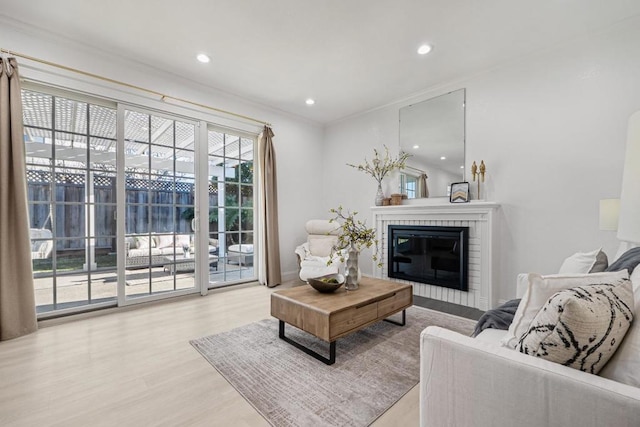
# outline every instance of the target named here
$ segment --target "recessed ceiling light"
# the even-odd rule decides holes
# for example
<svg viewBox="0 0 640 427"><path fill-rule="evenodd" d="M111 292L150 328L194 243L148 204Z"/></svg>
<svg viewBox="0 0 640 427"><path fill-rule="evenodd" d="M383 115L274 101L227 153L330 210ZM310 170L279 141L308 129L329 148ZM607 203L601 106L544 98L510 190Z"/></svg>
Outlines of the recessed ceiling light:
<svg viewBox="0 0 640 427"><path fill-rule="evenodd" d="M209 63L210 61L210 57L207 55L203 53L201 53L197 55L197 60L202 63Z"/></svg>
<svg viewBox="0 0 640 427"><path fill-rule="evenodd" d="M445 156L441 156L440 159L442 160L446 160L446 157Z"/></svg>
<svg viewBox="0 0 640 427"><path fill-rule="evenodd" d="M424 55L428 53L432 50L432 47L429 45L425 44L425 45L420 46L417 51L419 55Z"/></svg>
<svg viewBox="0 0 640 427"><path fill-rule="evenodd" d="M413 145L413 149L419 149L419 145Z"/></svg>
<svg viewBox="0 0 640 427"><path fill-rule="evenodd" d="M308 99L304 102L308 105L314 105L315 103L316 102L312 99L310 98Z"/></svg>
<svg viewBox="0 0 640 427"><path fill-rule="evenodd" d="M463 165L459 167L462 169L464 169L464 165Z"/></svg>

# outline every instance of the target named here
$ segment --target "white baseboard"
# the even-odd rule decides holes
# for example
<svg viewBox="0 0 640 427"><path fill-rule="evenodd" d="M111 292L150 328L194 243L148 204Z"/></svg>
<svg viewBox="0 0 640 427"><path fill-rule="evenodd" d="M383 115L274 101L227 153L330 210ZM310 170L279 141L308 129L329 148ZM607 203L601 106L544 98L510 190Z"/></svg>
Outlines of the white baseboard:
<svg viewBox="0 0 640 427"><path fill-rule="evenodd" d="M298 271L290 271L288 272L283 272L281 273L282 281L289 281L298 278Z"/></svg>

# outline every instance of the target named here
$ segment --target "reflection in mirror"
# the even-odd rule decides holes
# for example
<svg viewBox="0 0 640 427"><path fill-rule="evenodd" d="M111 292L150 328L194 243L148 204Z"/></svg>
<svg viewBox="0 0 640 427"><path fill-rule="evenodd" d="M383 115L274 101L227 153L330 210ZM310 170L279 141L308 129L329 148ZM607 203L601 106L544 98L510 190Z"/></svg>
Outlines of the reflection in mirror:
<svg viewBox="0 0 640 427"><path fill-rule="evenodd" d="M401 192L407 194L407 198L428 197L446 197L448 187L451 183L464 181L465 131L465 89L460 89L437 97L404 107L400 109L400 150L411 154L401 177ZM420 178L424 173L427 177L425 189Z"/></svg>

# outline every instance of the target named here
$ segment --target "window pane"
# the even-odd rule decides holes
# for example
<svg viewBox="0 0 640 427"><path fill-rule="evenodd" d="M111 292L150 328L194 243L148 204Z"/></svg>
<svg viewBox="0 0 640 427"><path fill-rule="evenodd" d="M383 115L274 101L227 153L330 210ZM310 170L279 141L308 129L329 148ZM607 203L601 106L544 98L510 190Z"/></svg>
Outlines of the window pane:
<svg viewBox="0 0 640 427"><path fill-rule="evenodd" d="M26 162L32 164L44 164L49 165L52 154L52 144L51 131L36 129L34 128L24 127L25 140Z"/></svg>
<svg viewBox="0 0 640 427"><path fill-rule="evenodd" d="M253 233L247 232L245 233L241 233L241 239L242 244L253 244Z"/></svg>
<svg viewBox="0 0 640 427"><path fill-rule="evenodd" d="M239 207L239 192L240 186L236 184L228 183L224 185L225 189L225 207Z"/></svg>
<svg viewBox="0 0 640 427"><path fill-rule="evenodd" d="M55 211L56 237L72 237L79 238L85 236L85 205L81 203L76 204L57 204L55 207Z"/></svg>
<svg viewBox="0 0 640 427"><path fill-rule="evenodd" d="M140 171L149 172L149 144L140 143L126 142L125 164L128 171Z"/></svg>
<svg viewBox="0 0 640 427"><path fill-rule="evenodd" d="M216 131L208 130L208 152L210 156L214 156L223 157L224 155L224 134Z"/></svg>
<svg viewBox="0 0 640 427"><path fill-rule="evenodd" d="M191 124L179 122L175 122L175 132L176 140L175 144L177 148L188 149L186 150L194 151L195 147L195 126Z"/></svg>
<svg viewBox="0 0 640 427"><path fill-rule="evenodd" d="M174 223L173 210L171 205L166 205L164 206L153 206L149 209L151 209L152 220L152 224L151 228L153 232L157 232L166 233L174 231Z"/></svg>
<svg viewBox="0 0 640 427"><path fill-rule="evenodd" d="M165 175L166 174L172 175L174 168L174 149L162 146L151 145L149 149L150 151L151 165L151 169L153 173Z"/></svg>
<svg viewBox="0 0 640 427"><path fill-rule="evenodd" d="M115 204L96 204L94 205L89 205L89 209L93 209L94 214L93 219L93 231L89 234L92 236L116 236L116 222L115 218L116 206ZM115 246L111 249L115 250Z"/></svg>
<svg viewBox="0 0 640 427"><path fill-rule="evenodd" d="M254 141L251 139L246 138L242 138L241 141L241 149L240 158L243 160L252 162L254 158Z"/></svg>
<svg viewBox="0 0 640 427"><path fill-rule="evenodd" d="M93 136L109 138L116 138L116 110L111 108L101 107L103 106L89 105L90 121L90 134Z"/></svg>
<svg viewBox="0 0 640 427"><path fill-rule="evenodd" d="M101 203L106 204L110 203L113 204L117 203L116 196L116 173L102 173L93 173L94 197L95 203Z"/></svg>
<svg viewBox="0 0 640 427"><path fill-rule="evenodd" d="M168 119L152 116L151 119L151 143L153 144L160 145L173 148L174 144L174 134L173 121Z"/></svg>
<svg viewBox="0 0 640 427"><path fill-rule="evenodd" d="M116 171L116 141L111 139L91 138L90 141L90 150L89 154L90 164L90 168L96 170L107 170Z"/></svg>
<svg viewBox="0 0 640 427"><path fill-rule="evenodd" d="M149 142L149 115L133 111L125 110L125 150L129 149L129 143L140 142Z"/></svg>
<svg viewBox="0 0 640 427"><path fill-rule="evenodd" d="M169 205L173 202L175 186L174 181L172 177L163 177L152 175L150 184L151 188L151 204L160 204Z"/></svg>
<svg viewBox="0 0 640 427"><path fill-rule="evenodd" d="M253 166L253 162L251 161L249 162L245 162L241 163L239 167L240 175L240 181L243 183L249 184L253 184L254 174Z"/></svg>
<svg viewBox="0 0 640 427"><path fill-rule="evenodd" d="M86 174L84 171L77 169L67 169L67 172L59 172L55 174L56 180L55 193L56 195L55 200L58 202L70 202L81 203L85 201L86 187Z"/></svg>
<svg viewBox="0 0 640 427"><path fill-rule="evenodd" d="M225 134L225 138L224 143L225 149L224 153L225 157L229 159L231 158L236 159L240 159L240 137L233 135Z"/></svg>
<svg viewBox="0 0 640 427"><path fill-rule="evenodd" d="M240 218L241 229L244 230L253 230L254 219L253 210L254 209L241 209L240 212L241 217Z"/></svg>
<svg viewBox="0 0 640 427"><path fill-rule="evenodd" d="M194 217L194 207L175 207L175 228L176 232L183 234L184 233L193 233L192 225L192 221Z"/></svg>
<svg viewBox="0 0 640 427"><path fill-rule="evenodd" d="M53 98L49 95L24 90L22 91L23 111L23 122L25 126L35 126L50 129L52 126L52 108Z"/></svg>
<svg viewBox="0 0 640 427"><path fill-rule="evenodd" d="M253 197L253 186L250 186L244 185L242 186L241 187L241 206L245 208L252 207L254 198Z"/></svg>
<svg viewBox="0 0 640 427"><path fill-rule="evenodd" d="M142 204L133 204L127 203L125 208L126 224L126 233L128 234L149 233L149 206Z"/></svg>
<svg viewBox="0 0 640 427"><path fill-rule="evenodd" d="M179 205L195 205L195 178L189 179L181 178L176 184L175 203Z"/></svg>
<svg viewBox="0 0 640 427"><path fill-rule="evenodd" d="M238 231L240 223L240 210L236 208L225 208L225 231Z"/></svg>
<svg viewBox="0 0 640 427"><path fill-rule="evenodd" d="M55 113L56 130L85 134L87 133L87 103L79 102L62 98L55 98Z"/></svg>
<svg viewBox="0 0 640 427"><path fill-rule="evenodd" d="M51 201L52 175L51 168L39 168L29 165L27 168L27 181L28 201L47 202Z"/></svg>

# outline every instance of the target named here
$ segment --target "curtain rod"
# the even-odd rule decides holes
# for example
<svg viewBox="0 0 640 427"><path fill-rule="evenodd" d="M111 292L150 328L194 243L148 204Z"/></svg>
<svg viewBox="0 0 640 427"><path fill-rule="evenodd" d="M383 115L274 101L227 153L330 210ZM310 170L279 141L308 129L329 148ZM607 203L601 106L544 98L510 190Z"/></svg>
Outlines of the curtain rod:
<svg viewBox="0 0 640 427"><path fill-rule="evenodd" d="M423 170L407 165L405 165L405 168L412 169L416 171L420 172L424 174L425 174L427 173Z"/></svg>
<svg viewBox="0 0 640 427"><path fill-rule="evenodd" d="M61 69L122 86L151 94L160 97L160 101L172 100L209 110L243 119L262 124L268 126L272 126L268 122L244 115L232 112L214 107L180 98L169 95L156 91L113 79L77 69L34 57L24 54L6 49L0 47L0 52L25 59Z"/></svg>

